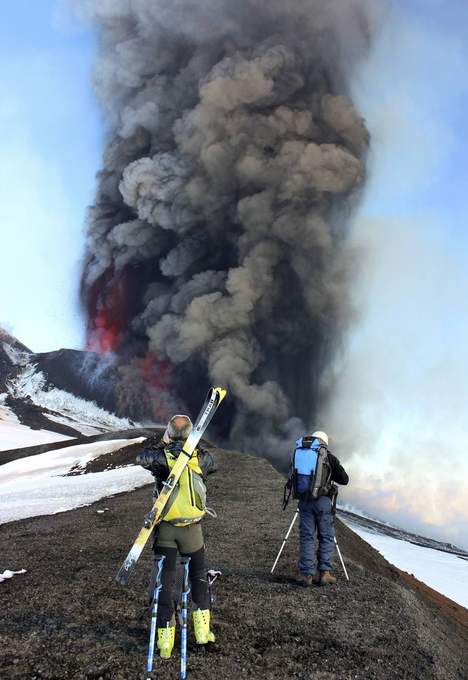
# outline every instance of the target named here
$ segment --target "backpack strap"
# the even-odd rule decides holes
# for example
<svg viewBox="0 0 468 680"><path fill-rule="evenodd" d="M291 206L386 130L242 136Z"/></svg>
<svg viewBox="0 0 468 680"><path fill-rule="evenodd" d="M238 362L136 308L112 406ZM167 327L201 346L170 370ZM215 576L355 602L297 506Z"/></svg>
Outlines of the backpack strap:
<svg viewBox="0 0 468 680"><path fill-rule="evenodd" d="M318 456L316 470L315 474L311 477L311 485L309 491L309 497L312 499L316 499L322 496L330 494L331 484L331 466L328 459L328 448L321 443L318 450ZM326 476L324 478L324 472Z"/></svg>

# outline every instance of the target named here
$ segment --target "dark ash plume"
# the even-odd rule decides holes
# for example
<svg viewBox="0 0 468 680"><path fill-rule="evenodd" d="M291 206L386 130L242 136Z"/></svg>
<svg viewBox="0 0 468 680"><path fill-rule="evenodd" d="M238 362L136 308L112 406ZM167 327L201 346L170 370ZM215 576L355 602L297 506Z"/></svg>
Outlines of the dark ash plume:
<svg viewBox="0 0 468 680"><path fill-rule="evenodd" d="M368 133L348 94L349 72L368 47L370 18L368 4L362 0L235 0L116 0L112 3L90 0L80 3L98 24L100 49L96 72L96 88L109 119L109 133L95 203L89 213L87 249L81 291L87 314L89 347L117 353L123 366L122 404L138 403L138 384L149 402L157 394L156 418L177 405L195 410L209 383L228 385L233 399L225 434L238 443L256 445L267 437L271 447L280 446L281 438L314 424L321 376L349 319L348 289L352 259L346 245L347 223L364 178Z"/></svg>

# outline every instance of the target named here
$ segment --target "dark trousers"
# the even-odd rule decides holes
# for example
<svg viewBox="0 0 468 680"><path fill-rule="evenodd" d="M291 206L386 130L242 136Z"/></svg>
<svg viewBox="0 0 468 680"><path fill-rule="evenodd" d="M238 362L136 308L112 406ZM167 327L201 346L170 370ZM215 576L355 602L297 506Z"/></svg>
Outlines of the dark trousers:
<svg viewBox="0 0 468 680"><path fill-rule="evenodd" d="M162 587L159 598L158 616L157 627L165 627L167 623L174 624L174 594L176 583L176 569L178 552L184 557L190 557L189 574L193 607L205 610L210 608L210 601L206 566L205 561L205 548L203 542L203 536L200 524L183 527L174 527L163 522L156 536L153 548L155 555L165 556L161 579ZM150 590L151 596L154 590L156 575L156 563L151 574ZM177 589L180 593L180 583Z"/></svg>
<svg viewBox="0 0 468 680"><path fill-rule="evenodd" d="M299 502L300 526L300 553L298 566L300 573L312 575L317 571L328 571L332 569L332 556L334 548L334 541L335 535L332 511L332 499L327 496L322 496L316 500ZM315 533L317 533L318 541L317 560L315 559L314 550Z"/></svg>

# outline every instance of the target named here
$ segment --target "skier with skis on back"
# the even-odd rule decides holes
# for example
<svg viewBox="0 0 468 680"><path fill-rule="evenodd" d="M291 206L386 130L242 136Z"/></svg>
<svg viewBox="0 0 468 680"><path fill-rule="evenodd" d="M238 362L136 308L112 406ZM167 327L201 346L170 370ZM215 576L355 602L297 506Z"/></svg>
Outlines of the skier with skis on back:
<svg viewBox="0 0 468 680"><path fill-rule="evenodd" d="M337 458L328 450L328 435L322 431L316 431L311 435L299 438L296 442L296 447L292 457L290 472L286 487L299 502L298 506L300 521L300 552L298 564L299 571L298 582L302 586L334 584L337 578L332 575L332 554L334 549L335 535L333 516L338 490L334 482L343 485L349 484L349 477ZM318 535L317 565L313 554L315 531Z"/></svg>
<svg viewBox="0 0 468 680"><path fill-rule="evenodd" d="M158 646L161 658L165 659L170 658L175 641L175 624L173 590L178 552L184 557L190 557L189 570L192 594L194 630L197 644L205 644L216 641L210 629L210 599L205 558L205 551L201 520L206 512L206 488L204 482L207 475L215 471L215 465L211 453L200 448L194 450L164 510L162 522L156 527L153 548L155 555L165 556L161 579L162 588L159 598L157 622ZM174 415L169 421L165 432L161 440L149 439L145 448L137 457L136 462L152 473L156 481L155 495L159 494L193 427L191 420L187 415ZM154 568L151 580L155 579L156 572Z"/></svg>

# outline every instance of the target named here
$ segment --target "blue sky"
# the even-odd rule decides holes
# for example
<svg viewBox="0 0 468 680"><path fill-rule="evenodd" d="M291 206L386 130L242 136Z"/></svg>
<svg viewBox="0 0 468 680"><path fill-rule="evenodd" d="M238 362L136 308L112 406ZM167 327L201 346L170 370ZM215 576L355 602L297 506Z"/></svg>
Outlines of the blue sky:
<svg viewBox="0 0 468 680"><path fill-rule="evenodd" d="M465 146L468 135L468 122L466 114L468 99L468 4L460 0L452 0L448 3L437 0L401 0L392 4L397 10L386 19L382 39L376 41L371 60L364 69L367 80L365 93L361 91L358 99L370 124L379 154L378 172L374 174L371 188L374 202L390 212L411 214L420 210L426 210L457 222L459 209L466 207L464 193L468 176L468 164L465 153ZM392 100L394 109L400 117L392 138L383 141L379 136L379 111L391 109ZM390 176L382 180L381 170L400 175L400 182ZM416 167L420 175L416 179L412 172Z"/></svg>
<svg viewBox="0 0 468 680"><path fill-rule="evenodd" d="M61 5L53 0L19 0L2 5L0 30L0 117L2 134L0 138L0 223L2 247L0 253L0 281L3 294L0 309L0 323L37 352L65 346L80 347L83 335L78 305L79 260L83 250L83 228L85 208L92 198L95 173L99 167L102 136L100 117L91 87L91 73L94 48L94 35L69 20Z"/></svg>
<svg viewBox="0 0 468 680"><path fill-rule="evenodd" d="M352 94L371 131L372 141L366 190L353 226L354 245L361 250L360 267L354 289L358 314L340 365L336 367L338 383L328 420L340 450L346 453L353 483L343 494L343 498L394 523L468 546L468 458L465 451L468 438L468 258L467 219L468 161L466 154L468 135L468 6L455 0L448 3L431 0L398 1L386 18L382 32L376 36L371 54L355 75Z"/></svg>

